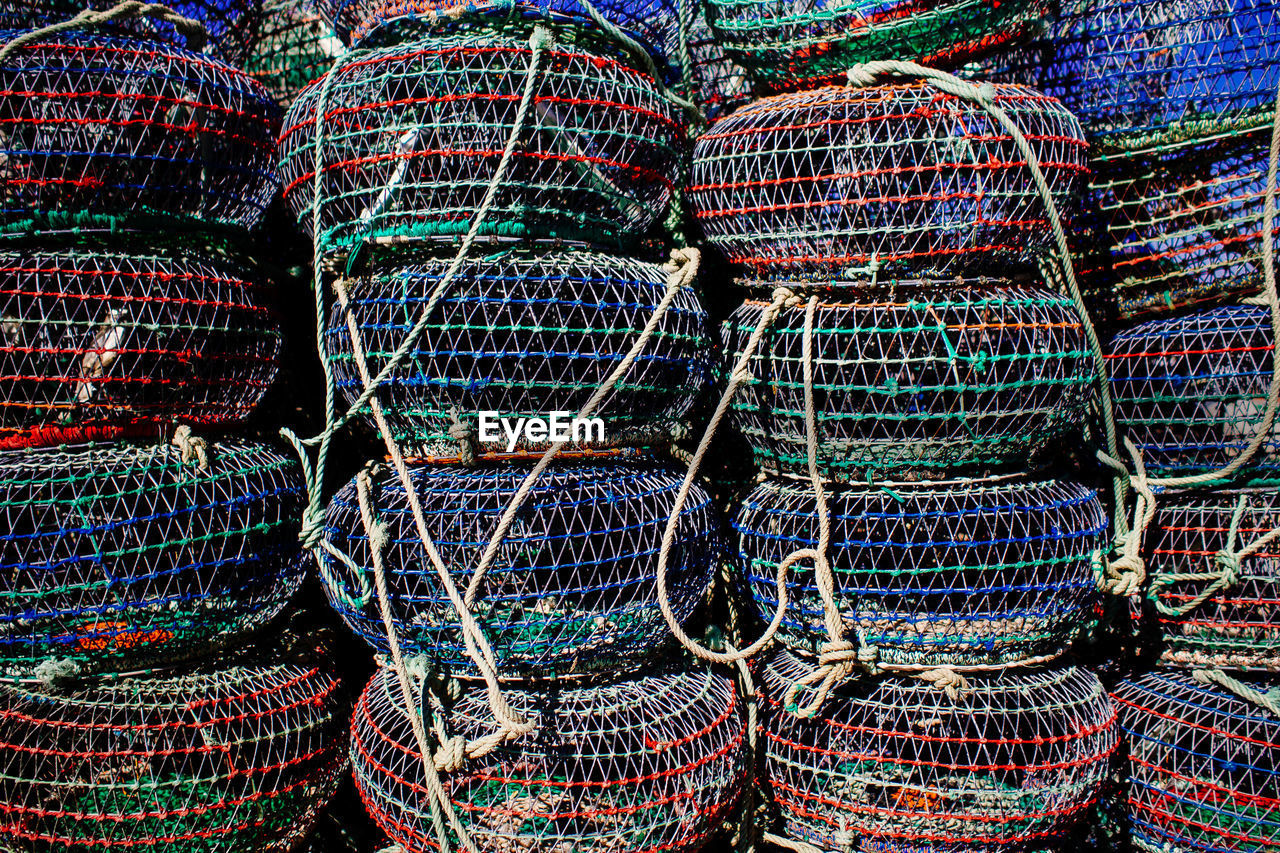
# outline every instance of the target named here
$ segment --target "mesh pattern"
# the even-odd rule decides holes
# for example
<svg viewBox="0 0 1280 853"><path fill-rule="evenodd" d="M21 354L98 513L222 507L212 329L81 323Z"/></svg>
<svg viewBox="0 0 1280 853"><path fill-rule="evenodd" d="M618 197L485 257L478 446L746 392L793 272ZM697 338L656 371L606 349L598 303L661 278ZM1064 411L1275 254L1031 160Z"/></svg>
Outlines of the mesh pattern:
<svg viewBox="0 0 1280 853"><path fill-rule="evenodd" d="M1150 321L1115 335L1108 348L1107 357L1118 421L1142 452L1149 471L1171 474L1193 474L1217 469L1238 455L1254 435L1263 418L1272 368L1273 338L1268 310L1258 306L1229 306L1173 319ZM1245 472L1270 477L1280 454L1280 427L1276 427Z"/></svg>
<svg viewBox="0 0 1280 853"><path fill-rule="evenodd" d="M849 637L856 637L863 648L875 646L880 662L925 666L1006 664L1061 653L1086 623L1097 599L1091 563L1094 550L1102 546L1108 520L1094 491L1071 483L962 483L896 487L892 492L862 488L834 491L826 496L831 526L830 560L835 579L835 598ZM736 521L740 559L760 611L771 615L777 608L777 565L796 549L818 547L817 513L812 489L766 480L744 500ZM817 655L826 638L823 609L810 560L796 565L789 573L787 611L779 636L788 645Z"/></svg>
<svg viewBox="0 0 1280 853"><path fill-rule="evenodd" d="M704 8L700 6L686 36L687 46L691 62L686 77L681 80L683 93L700 107L708 120L713 121L732 112L752 100L752 82L746 71L727 55L722 44L717 40L706 20ZM678 27L671 53L679 56Z"/></svg>
<svg viewBox="0 0 1280 853"><path fill-rule="evenodd" d="M285 853L308 833L322 804L335 791L344 766L345 721L335 694L338 684L324 671L303 665L256 665L202 670L188 676L131 678L63 692L0 686L0 823L5 849L33 853L144 849L158 853Z"/></svg>
<svg viewBox="0 0 1280 853"><path fill-rule="evenodd" d="M0 251L0 439L11 445L42 442L42 432L89 428L118 428L175 421L214 426L243 421L264 395L278 371L282 341L278 317L264 305L263 288L232 263L196 254L123 253L92 246L78 249Z"/></svg>
<svg viewBox="0 0 1280 853"><path fill-rule="evenodd" d="M919 82L863 88L831 87L761 99L717 122L696 143L690 197L708 239L733 261L762 268L827 270L852 266L895 274L909 270L948 274L985 266L1005 273L1009 265L1026 263L1046 252L1052 238L1031 177L1014 144L982 108ZM1058 207L1067 210L1085 166L1085 144L1079 123L1059 102L1021 86L996 85L995 100L1020 127L1037 154Z"/></svg>
<svg viewBox="0 0 1280 853"><path fill-rule="evenodd" d="M1117 742L1116 713L1101 683L1092 673L1074 667L970 679L970 689L954 700L930 684L910 677L854 682L831 695L811 720L796 717L781 706L789 686L810 669L792 656L782 652L762 662L762 728L767 773L775 802L781 808L788 835L828 849L884 850L917 844L935 851L982 851L1049 839L1063 832L1095 801Z"/></svg>
<svg viewBox="0 0 1280 853"><path fill-rule="evenodd" d="M616 667L652 652L670 633L658 605L654 586L658 550L682 477L646 465L566 464L549 469L536 482L479 587L471 610L490 643L503 676L537 676ZM453 669L472 671L456 614L421 543L399 479L388 474L376 479L372 502L389 533L383 557L389 589L389 604L403 648L427 655ZM427 466L414 469L413 477L430 533L461 589L465 590L501 516L528 471L514 466L459 469ZM704 596L721 545L710 497L695 485L681 513L668 570L670 601L677 618L686 619ZM353 483L347 486L329 503L326 538L351 556L372 583L371 558ZM388 650L377 600L356 611L329 590L331 602L352 628L378 650ZM361 585L349 570L327 557L330 572L352 591Z"/></svg>
<svg viewBox="0 0 1280 853"><path fill-rule="evenodd" d="M813 376L819 468L828 479L863 480L868 472L940 471L1020 463L1081 423L1092 370L1078 319L1069 299L1037 289L1018 287L968 287L951 283L945 291L913 283L898 290L860 294L860 301L819 303L814 313ZM749 366L755 381L743 385L731 404L735 424L751 444L758 463L768 471L807 476L803 367L804 306L781 310ZM729 317L724 330L725 348L736 359L767 303L748 300Z"/></svg>
<svg viewBox="0 0 1280 853"><path fill-rule="evenodd" d="M447 237L466 232L491 180L512 129L532 51L526 38L483 33L425 39L368 53L333 72L325 99L319 221L321 242L330 246L378 236ZM610 244L639 235L664 212L679 172L685 137L675 111L651 78L613 60L560 44L545 49L521 140L480 232L481 236L582 238ZM305 227L311 229L315 187L315 115L323 87L313 85L298 96L287 116L280 151L287 200Z"/></svg>
<svg viewBox="0 0 1280 853"><path fill-rule="evenodd" d="M1280 763L1280 721L1262 709L1215 686L1202 686L1183 673L1157 672L1121 684L1113 694L1129 744L1128 803L1136 846L1145 851L1177 850L1210 853L1240 853L1274 849L1280 839L1280 791L1277 787L1277 767ZM1264 692L1268 685L1253 685Z"/></svg>
<svg viewBox="0 0 1280 853"><path fill-rule="evenodd" d="M329 24L319 13L313 0L269 0L265 3L262 32L252 52L244 61L244 69L267 88L277 103L287 108L301 90L327 72L335 60L347 51Z"/></svg>
<svg viewBox="0 0 1280 853"><path fill-rule="evenodd" d="M537 734L505 744L444 779L444 787L477 848L483 852L587 850L615 853L697 849L729 816L745 780L745 722L731 680L701 668L685 672L655 674L607 685L559 688L552 684L544 694L509 688L504 694L516 712L535 723ZM351 753L357 785L368 810L392 841L411 853L437 848L420 758L393 673L384 669L376 674L356 706ZM482 687L470 688L447 716L449 730L469 739L495 731Z"/></svg>
<svg viewBox="0 0 1280 853"><path fill-rule="evenodd" d="M306 572L296 535L305 501L299 464L261 445L227 442L212 445L208 470L181 461L181 452L172 446L88 445L75 448L0 453L0 509L6 521L0 537L0 675L29 678L40 663L51 658L75 661L82 671L121 670L144 664L169 663L200 655L267 622L281 612Z"/></svg>
<svg viewBox="0 0 1280 853"><path fill-rule="evenodd" d="M1163 580L1174 574L1217 574L1223 570L1214 558L1220 550L1242 547L1280 526L1280 498L1273 489L1259 490L1230 490L1162 497L1148 535L1147 576L1162 584L1155 594L1166 607L1185 607L1210 584L1211 580L1182 581L1164 585ZM1280 615L1275 608L1280 587L1280 548L1273 544L1242 560L1237 582L1182 616L1163 615L1158 618L1166 642L1163 660L1182 666L1280 669ZM1228 541L1232 515L1241 497L1247 504L1240 518L1237 542Z"/></svg>
<svg viewBox="0 0 1280 853"><path fill-rule="evenodd" d="M514 250L464 263L411 354L378 393L396 438L404 446L422 448L423 456L457 453L457 441L449 436L452 423L475 412L492 411L503 417L545 417L548 412L578 412L628 352L666 291L666 276L658 265L584 252ZM598 411L607 421L605 441L611 444L666 435L708 378L706 316L694 293L684 288L663 316L645 349ZM359 327L370 373L379 373L416 322L449 262L444 259L381 267L351 283L350 309ZM336 306L327 329L326 352L346 401L353 403L364 389L352 353L346 311ZM489 441L476 429L477 442L482 450L506 451L507 435Z"/></svg>
<svg viewBox="0 0 1280 853"><path fill-rule="evenodd" d="M99 33L62 33L18 48L0 68L0 177L3 181L3 219L9 222L51 213L117 216L151 214L165 218L168 228L173 216L207 224L253 227L279 188L274 163L277 110L263 87L242 72L211 58L166 45Z"/></svg>

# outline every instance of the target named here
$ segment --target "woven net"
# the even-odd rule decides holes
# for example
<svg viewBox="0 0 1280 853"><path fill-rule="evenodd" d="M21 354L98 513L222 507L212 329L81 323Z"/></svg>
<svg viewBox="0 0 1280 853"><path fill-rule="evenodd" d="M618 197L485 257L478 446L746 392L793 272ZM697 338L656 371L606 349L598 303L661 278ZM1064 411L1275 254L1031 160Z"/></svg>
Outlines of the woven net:
<svg viewBox="0 0 1280 853"><path fill-rule="evenodd" d="M1277 785L1277 768L1280 764L1280 720L1266 711L1217 686L1200 685L1183 673L1157 672L1121 684L1113 694L1129 745L1128 776L1128 803L1136 847L1152 853L1169 850L1238 853L1272 850L1280 841L1280 789ZM1264 691L1268 685L1253 685Z"/></svg>
<svg viewBox="0 0 1280 853"><path fill-rule="evenodd" d="M766 770L774 801L782 811L787 835L828 849L881 850L982 851L1040 844L1067 830L1096 799L1117 741L1116 713L1102 685L1091 672L1073 667L973 678L956 699L920 679L892 677L877 681L858 680L831 694L812 719L799 718L782 707L787 689L810 668L785 652L763 660L760 686ZM799 699L806 702L811 693L802 689Z"/></svg>
<svg viewBox="0 0 1280 853"><path fill-rule="evenodd" d="M1118 421L1142 453L1149 470L1163 474L1196 474L1218 469L1239 455L1256 433L1264 415L1271 376L1274 342L1268 308L1259 306L1228 306L1173 319L1149 321L1115 335L1107 348L1107 361ZM1275 427L1242 476L1273 477L1280 451L1280 427Z"/></svg>
<svg viewBox="0 0 1280 853"><path fill-rule="evenodd" d="M1049 4L1040 0L926 0L887 0L802 0L796 3L779 0L708 0L708 13L717 36L726 49L771 90L790 90L843 80L844 73L855 63L889 59L916 60L932 67L953 67L1035 31Z"/></svg>
<svg viewBox="0 0 1280 853"><path fill-rule="evenodd" d="M814 311L812 367L818 467L827 479L865 480L867 474L987 468L1010 464L1025 468L1025 461L1081 424L1092 368L1077 315L1069 299L1042 290L1017 286L968 286L963 282L947 282L941 288L915 282L877 292L862 291L857 302L820 302ZM733 421L751 444L758 463L769 472L807 476L803 345L805 307L782 309L749 365L754 379L740 388L732 403ZM768 304L750 299L733 313L724 326L724 346L735 360Z"/></svg>
<svg viewBox="0 0 1280 853"><path fill-rule="evenodd" d="M266 87L278 104L287 108L302 89L325 74L337 58L345 53L346 49L329 24L318 12L314 0L269 0L264 5L262 30L253 50L243 63L244 69Z"/></svg>
<svg viewBox="0 0 1280 853"><path fill-rule="evenodd" d="M141 665L170 663L201 655L267 622L282 610L306 572L296 535L305 501L299 464L264 446L236 441L211 444L207 470L181 460L181 450L171 446L97 445L0 453L0 511L5 519L0 548L0 675L27 679L45 660L70 661L81 671L125 670Z"/></svg>
<svg viewBox="0 0 1280 853"><path fill-rule="evenodd" d="M17 48L0 66L0 178L3 182L2 219L18 231L25 220L41 215L107 216L154 215L171 229L176 217L201 224L253 227L278 190L274 159L278 111L261 85L243 73L209 57L162 44L100 33L60 33ZM0 33L5 42L15 34Z"/></svg>
<svg viewBox="0 0 1280 853"><path fill-rule="evenodd" d="M746 71L727 55L722 44L715 36L706 20L704 7L700 7L685 37L690 61L686 80L681 81L681 92L700 107L708 120L713 121L732 112L752 100L752 82ZM677 41L668 52L680 56L678 31L675 35Z"/></svg>
<svg viewBox="0 0 1280 853"><path fill-rule="evenodd" d="M141 431L154 436L158 425L176 422L218 427L243 421L266 393L279 368L282 344L279 317L265 305L264 287L237 264L198 253L124 252L87 243L79 248L0 250L0 445L9 447L62 441L91 429L102 435Z"/></svg>
<svg viewBox="0 0 1280 853"><path fill-rule="evenodd" d="M666 291L666 275L659 265L581 251L512 250L464 262L409 355L378 393L397 442L426 456L457 454L458 445L450 430L460 419L475 420L475 412L494 412L502 418L544 417L551 412L578 413L630 350ZM709 376L706 316L693 292L683 288L663 315L643 351L597 410L607 421L604 436L580 434L573 446L651 441L668 435ZM427 259L415 264L375 265L372 273L350 281L349 312L336 305L327 330L326 352L346 401L353 404L364 388L351 348L348 312L357 325L371 375L380 372L414 325L450 262ZM496 437L476 429L475 439L480 450L506 451L510 440L500 429ZM521 438L522 447L536 444Z"/></svg>
<svg viewBox="0 0 1280 853"><path fill-rule="evenodd" d="M831 531L829 557L835 580L835 599L848 637L856 637L863 648L875 647L880 662L927 667L942 665L1003 665L1061 653L1087 622L1096 603L1091 554L1102 545L1108 522L1095 492L1082 486L1059 482L961 482L877 489L835 490L826 495ZM739 557L760 611L770 615L777 609L777 565L794 550L818 547L818 514L812 488L766 480L745 499L734 525L739 535ZM823 607L810 561L793 566L788 579L787 613L778 636L786 645L816 654L827 639Z"/></svg>
<svg viewBox="0 0 1280 853"><path fill-rule="evenodd" d="M719 121L696 141L690 198L708 240L735 262L779 270L854 268L885 273L953 273L985 267L1004 275L1012 264L1026 264L1047 253L1051 238L1044 206L1015 143L980 105L944 93L923 82L857 88L834 86L759 100ZM994 101L1011 116L1036 152L1058 209L1067 211L1085 168L1085 144L1079 123L1060 103L1022 86L996 85Z"/></svg>
<svg viewBox="0 0 1280 853"><path fill-rule="evenodd" d="M1280 526L1280 499L1272 489L1212 491L1162 497L1148 534L1147 572L1154 585L1148 595L1167 608L1188 609L1186 613L1157 614L1166 644L1162 659L1181 666L1280 670L1280 617L1274 605L1280 592L1280 548L1271 544L1242 559L1233 581L1198 605L1193 604L1226 569L1218 553L1242 548ZM1237 539L1231 542L1232 519L1241 499L1245 502L1237 524Z"/></svg>
<svg viewBox="0 0 1280 853"><path fill-rule="evenodd" d="M537 724L534 734L506 743L443 779L445 789L475 846L484 853L582 850L615 853L697 849L729 817L747 773L745 757L746 725L731 680L703 669L661 673L594 687L551 686L544 694L508 688L504 694L514 710ZM357 785L370 815L406 853L437 849L422 766L394 674L384 669L376 674L356 706L351 753ZM449 732L471 738L495 731L482 688L471 687L448 713L440 715Z"/></svg>
<svg viewBox="0 0 1280 853"><path fill-rule="evenodd" d="M474 35L438 36L368 53L334 70L326 86L313 85L298 96L287 115L280 150L286 199L305 227L312 228L315 197L316 109L323 98L324 112L318 243L329 248L369 238L443 238L465 233L490 184L514 124L532 54L527 38L482 32ZM514 152L479 234L483 237L564 237L611 245L638 236L664 213L680 171L684 139L676 110L650 78L617 61L560 42L542 52L531 105Z"/></svg>
<svg viewBox="0 0 1280 853"><path fill-rule="evenodd" d="M479 586L470 609L490 644L502 675L540 677L585 670L617 668L653 652L670 634L659 607L655 588L657 553L682 477L654 467L635 463L565 463L551 468L537 479ZM427 559L399 478L389 474L377 477L368 499L389 534L383 556L389 590L388 603L405 653L422 653L453 670L475 670L466 652L458 618L431 562ZM466 469L426 466L413 469L413 480L433 540L461 590L466 590L502 514L528 473L524 467L497 466ZM365 579L328 557L330 601L356 633L382 652L388 648L377 600L356 609L332 587L339 582L349 591L372 587L371 557L354 482L338 492L328 508L325 537L354 560ZM683 621L704 597L721 545L710 497L695 485L681 512L668 565L667 584L673 613Z"/></svg>
<svg viewBox="0 0 1280 853"><path fill-rule="evenodd" d="M39 688L0 687L0 767L0 848L15 853L41 853L144 849L158 853L286 853L309 832L320 808L337 787L344 768L345 714L335 693L339 684L323 669L307 665L254 663L241 666L205 667L188 675L136 677L60 692Z"/></svg>

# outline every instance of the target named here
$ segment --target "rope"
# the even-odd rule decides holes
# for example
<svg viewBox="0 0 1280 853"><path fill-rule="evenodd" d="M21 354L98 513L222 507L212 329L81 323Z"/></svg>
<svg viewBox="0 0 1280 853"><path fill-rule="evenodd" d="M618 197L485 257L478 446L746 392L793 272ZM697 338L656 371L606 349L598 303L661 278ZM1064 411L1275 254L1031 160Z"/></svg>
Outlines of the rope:
<svg viewBox="0 0 1280 853"><path fill-rule="evenodd" d="M951 700L956 701L970 690L969 684L963 674L951 667L943 666L919 673L916 677L943 691Z"/></svg>
<svg viewBox="0 0 1280 853"><path fill-rule="evenodd" d="M761 835L761 839L771 845L800 853L829 853L824 849L803 841L790 839L773 833L766 832Z"/></svg>
<svg viewBox="0 0 1280 853"><path fill-rule="evenodd" d="M1145 564L1141 552L1146 530L1156 513L1156 500L1140 453L1127 436L1123 442L1134 464L1134 474L1129 476L1122 462L1099 451L1098 458L1111 467L1129 477L1137 496L1134 509L1134 523L1118 536L1116 546L1120 556L1104 562L1098 575L1098 586L1100 590L1120 597L1136 595L1146 580Z"/></svg>
<svg viewBox="0 0 1280 853"><path fill-rule="evenodd" d="M140 2L136 0L125 0L106 10L84 9L72 18L21 34L0 47L0 63L6 62L17 49L52 35L71 30L96 27L112 21L146 17L152 17L172 24L186 40L188 49L194 52L202 51L208 39L208 33L200 21L183 16L169 7L161 4Z"/></svg>
<svg viewBox="0 0 1280 853"><path fill-rule="evenodd" d="M1202 670L1198 669L1191 672L1193 680L1200 684L1208 686L1215 685L1222 687L1244 700L1262 708L1280 719L1280 695L1274 692L1262 693L1217 669Z"/></svg>
<svg viewBox="0 0 1280 853"><path fill-rule="evenodd" d="M194 461L198 470L202 472L207 471L210 465L209 443L203 438L195 435L189 425L180 425L176 429L170 443L180 450L180 456L182 464L189 464Z"/></svg>

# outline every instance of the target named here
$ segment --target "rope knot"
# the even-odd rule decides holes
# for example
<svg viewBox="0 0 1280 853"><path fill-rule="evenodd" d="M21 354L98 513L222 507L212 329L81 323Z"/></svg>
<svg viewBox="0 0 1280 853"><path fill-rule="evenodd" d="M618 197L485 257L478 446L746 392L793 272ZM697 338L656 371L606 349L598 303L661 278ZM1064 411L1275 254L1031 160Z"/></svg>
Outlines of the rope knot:
<svg viewBox="0 0 1280 853"><path fill-rule="evenodd" d="M919 673L917 677L930 684L935 688L943 691L951 700L956 701L969 692L970 686L963 674L948 666L943 666Z"/></svg>
<svg viewBox="0 0 1280 853"><path fill-rule="evenodd" d="M179 449L182 463L187 464L196 461L198 470L207 471L210 465L209 446L205 439L194 434L190 426L186 425L179 425L176 430L171 440L171 445Z"/></svg>
<svg viewBox="0 0 1280 853"><path fill-rule="evenodd" d="M1239 554L1230 550L1224 549L1215 553L1213 560L1221 573L1217 586L1220 591L1234 586L1239 583L1240 575L1242 571L1242 561Z"/></svg>
<svg viewBox="0 0 1280 853"><path fill-rule="evenodd" d="M455 735L445 740L433 756L433 762L438 772L453 773L459 771L464 766L467 759L466 739L460 735Z"/></svg>
<svg viewBox="0 0 1280 853"><path fill-rule="evenodd" d="M36 667L34 672L35 676L45 687L54 688L78 676L81 670L81 666L73 660L66 658L51 658L43 661Z"/></svg>
<svg viewBox="0 0 1280 853"><path fill-rule="evenodd" d="M793 308L803 304L804 300L795 294L790 288L783 286L779 286L774 289L772 293L772 300L775 302L781 302L781 307Z"/></svg>
<svg viewBox="0 0 1280 853"><path fill-rule="evenodd" d="M309 508L304 513L299 538L303 548L307 550L313 550L319 547L324 538L325 522L325 510L321 508Z"/></svg>
<svg viewBox="0 0 1280 853"><path fill-rule="evenodd" d="M475 467L477 460L477 435L474 425L461 418L457 408L451 408L449 415L451 422L447 433L450 439L458 443L458 454L460 463L467 467Z"/></svg>
<svg viewBox="0 0 1280 853"><path fill-rule="evenodd" d="M869 675L877 675L881 672L878 665L879 655L879 650L877 646L873 645L864 645L858 648L857 656L857 660L860 667Z"/></svg>
<svg viewBox="0 0 1280 853"><path fill-rule="evenodd" d="M869 87L876 83L877 75L875 71L867 63L859 63L853 65L847 70L846 75L847 84L852 87L859 88Z"/></svg>
<svg viewBox="0 0 1280 853"><path fill-rule="evenodd" d="M529 45L532 51L540 51L546 48L553 46L555 42L552 33L544 25L538 24L534 29L529 39Z"/></svg>
<svg viewBox="0 0 1280 853"><path fill-rule="evenodd" d="M700 251L693 247L672 248L668 260L663 266L663 270L670 278L670 282L672 286L682 287L690 285L696 276L700 263Z"/></svg>

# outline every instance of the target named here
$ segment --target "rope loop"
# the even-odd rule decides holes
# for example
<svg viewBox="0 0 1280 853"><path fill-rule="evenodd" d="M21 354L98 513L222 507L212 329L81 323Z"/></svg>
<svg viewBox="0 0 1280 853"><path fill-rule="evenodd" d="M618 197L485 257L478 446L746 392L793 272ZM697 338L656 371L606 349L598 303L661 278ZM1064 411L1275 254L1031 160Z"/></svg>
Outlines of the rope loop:
<svg viewBox="0 0 1280 853"><path fill-rule="evenodd" d="M970 691L970 685L962 673L947 665L918 673L916 677L938 689L942 690L952 701L957 701Z"/></svg>

